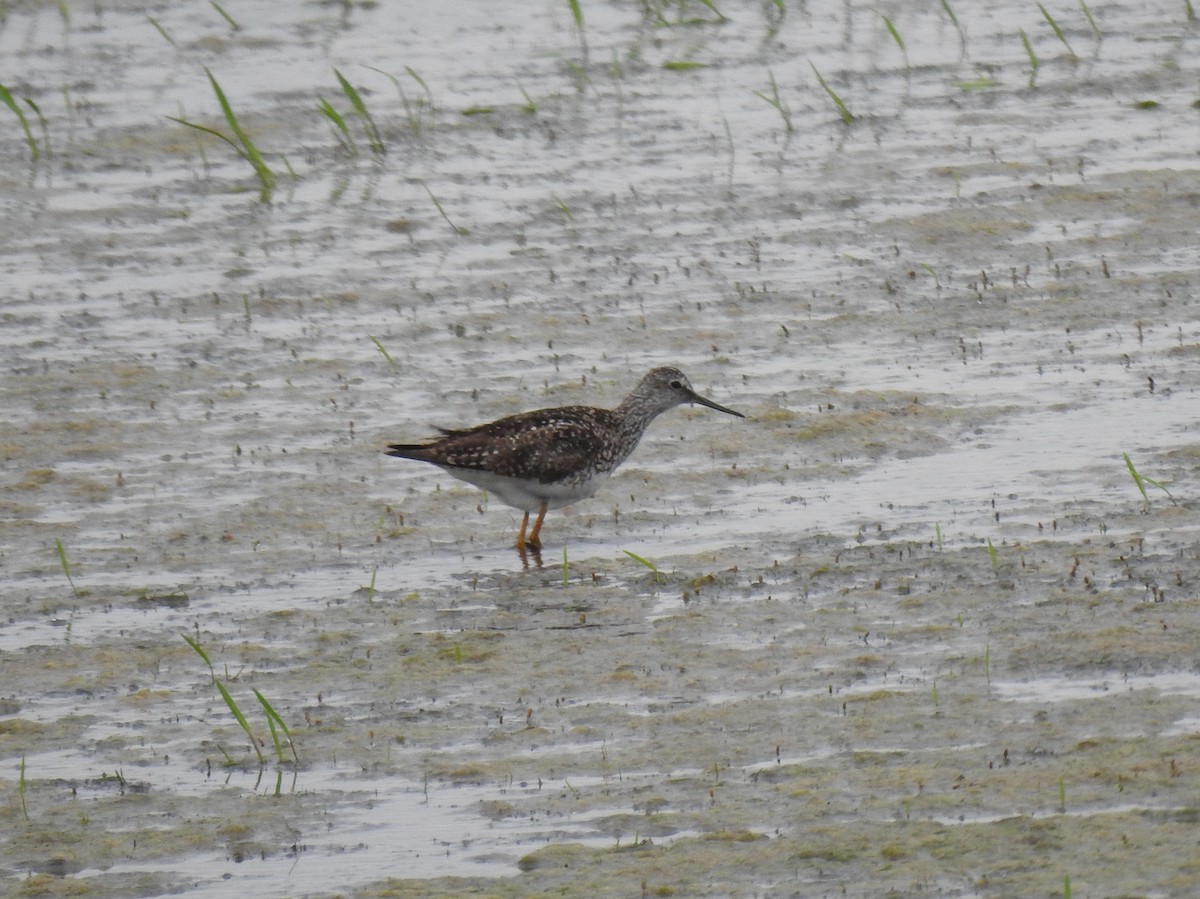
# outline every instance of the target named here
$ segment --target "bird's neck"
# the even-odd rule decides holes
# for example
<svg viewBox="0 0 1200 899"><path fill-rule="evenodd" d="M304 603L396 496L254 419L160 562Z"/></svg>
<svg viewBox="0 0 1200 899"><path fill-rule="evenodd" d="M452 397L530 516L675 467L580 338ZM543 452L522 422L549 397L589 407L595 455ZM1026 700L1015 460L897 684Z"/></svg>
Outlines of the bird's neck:
<svg viewBox="0 0 1200 899"><path fill-rule="evenodd" d="M641 401L636 397L628 397L613 411L618 423L617 427L621 436L621 462L635 449L645 431L653 420L663 411Z"/></svg>

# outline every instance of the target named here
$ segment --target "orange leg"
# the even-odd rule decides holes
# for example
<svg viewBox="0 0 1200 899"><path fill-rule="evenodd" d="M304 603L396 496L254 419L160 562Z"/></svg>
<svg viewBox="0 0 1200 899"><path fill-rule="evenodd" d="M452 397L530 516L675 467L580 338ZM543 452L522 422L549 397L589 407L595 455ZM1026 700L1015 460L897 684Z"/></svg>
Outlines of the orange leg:
<svg viewBox="0 0 1200 899"><path fill-rule="evenodd" d="M540 531L545 517L548 510L548 505L544 502L540 508L533 528L529 536L528 542L529 546L536 550L541 549L542 545L540 538Z"/></svg>
<svg viewBox="0 0 1200 899"><path fill-rule="evenodd" d="M521 527L516 542L515 547L519 552L524 553L526 545L526 528L528 524L529 514L527 510L523 517ZM536 527L535 532L536 535Z"/></svg>

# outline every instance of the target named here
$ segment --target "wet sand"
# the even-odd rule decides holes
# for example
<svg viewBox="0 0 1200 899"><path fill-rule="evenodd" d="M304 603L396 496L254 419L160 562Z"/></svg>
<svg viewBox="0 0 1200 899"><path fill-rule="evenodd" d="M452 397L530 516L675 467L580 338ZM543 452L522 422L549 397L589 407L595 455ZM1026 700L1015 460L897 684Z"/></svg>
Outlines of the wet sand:
<svg viewBox="0 0 1200 899"><path fill-rule="evenodd" d="M17 5L0 26L9 87L43 153L34 161L14 114L0 106L5 290L0 418L0 892L16 895L691 896L1191 896L1197 888L1200 519L1194 500L1198 384L1195 28L1173 4L1100 6L1052 9L1066 44L1034 6L955 7L964 38L940 7L737 7L640 8L585 4L582 40L566 4L497 6L486 23L461 5L247 5L226 22L209 5L165 8ZM648 367L677 363L705 395L748 414L745 422L693 407L667 413L599 496L548 516L543 556L523 562L510 547L520 514L430 467L383 457L382 445L550 404L614 405ZM278 180L268 197L230 146L167 117L228 131L203 69L212 71ZM358 87L387 151L375 153L332 69ZM856 116L844 125L812 66ZM346 116L343 134L317 108L321 96ZM243 713L260 757L216 684Z"/></svg>

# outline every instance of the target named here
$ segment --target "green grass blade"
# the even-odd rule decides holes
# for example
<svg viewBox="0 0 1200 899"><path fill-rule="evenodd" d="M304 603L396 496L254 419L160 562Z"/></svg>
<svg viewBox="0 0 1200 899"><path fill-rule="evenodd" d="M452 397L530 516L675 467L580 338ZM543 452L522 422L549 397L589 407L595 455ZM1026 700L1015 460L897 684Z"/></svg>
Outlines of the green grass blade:
<svg viewBox="0 0 1200 899"><path fill-rule="evenodd" d="M905 43L891 19L885 15L880 14L886 27L902 54L904 59L906 68L910 67Z"/></svg>
<svg viewBox="0 0 1200 899"><path fill-rule="evenodd" d="M649 569L653 574L653 579L655 582L664 581L665 577L659 570L653 562L628 550L622 550L627 556Z"/></svg>
<svg viewBox="0 0 1200 899"><path fill-rule="evenodd" d="M950 5L949 0L940 0L941 5L948 18L959 34L961 53L962 57L966 55L966 38L965 33L956 15Z"/></svg>
<svg viewBox="0 0 1200 899"><path fill-rule="evenodd" d="M770 90L770 95L757 91L753 93L778 111L785 125L785 131L789 134L793 133L793 124L791 119L790 110L779 94L777 83L772 70L768 69Z"/></svg>
<svg viewBox="0 0 1200 899"><path fill-rule="evenodd" d="M185 641L201 658L205 663L209 669L211 678L215 681L215 674L212 663L209 657L198 641L185 633L181 635Z"/></svg>
<svg viewBox="0 0 1200 899"><path fill-rule="evenodd" d="M275 183L275 175L266 164L259 150L240 124L229 102L219 84L209 69L205 70L227 123L241 146L244 157L250 162L258 177L264 194L269 194Z"/></svg>
<svg viewBox="0 0 1200 899"><path fill-rule="evenodd" d="M439 201L428 186L422 182L422 185L426 190L438 211L445 221L454 231L458 236L465 236L469 234L469 230L463 227L457 226L450 218Z"/></svg>
<svg viewBox="0 0 1200 899"><path fill-rule="evenodd" d="M276 751L282 763L282 753L280 749L280 742L275 732L275 724L287 738L290 747L292 751L294 759L298 765L298 757L292 736L285 722L262 694L255 688L254 693L262 706L271 725L272 732L275 737Z"/></svg>
<svg viewBox="0 0 1200 899"><path fill-rule="evenodd" d="M1122 454L1128 470L1143 498L1143 510L1148 512L1149 506L1149 501L1144 479L1137 470L1127 452Z"/></svg>
<svg viewBox="0 0 1200 899"><path fill-rule="evenodd" d="M217 130L182 118L171 116L165 116L170 120L190 128L203 132L220 139L226 143L231 147L241 156L245 158L242 148L232 140L228 136Z"/></svg>
<svg viewBox="0 0 1200 899"><path fill-rule="evenodd" d="M65 551L60 539L56 538L55 543L58 557L63 571L75 596L81 596L81 591L76 586L70 572L70 568Z"/></svg>
<svg viewBox="0 0 1200 899"><path fill-rule="evenodd" d="M377 338L372 335L368 335L390 366L396 367L396 363L382 344Z"/></svg>
<svg viewBox="0 0 1200 899"><path fill-rule="evenodd" d="M1073 60L1078 58L1067 40L1063 31L1051 14L1042 3L1038 2L1038 6L1044 17L1051 26L1056 36L1066 49Z"/></svg>
<svg viewBox="0 0 1200 899"><path fill-rule="evenodd" d="M248 737L256 753L261 767L266 762L257 740L252 732L245 717L226 687L220 680L214 680L215 685L235 718Z"/></svg>
<svg viewBox="0 0 1200 899"><path fill-rule="evenodd" d="M230 26L233 31L238 31L242 28L221 5L214 0L210 0L210 4L218 13Z"/></svg>
<svg viewBox="0 0 1200 899"><path fill-rule="evenodd" d="M41 111L39 106L30 98L25 98L25 102L34 112L37 117L42 134L42 143L43 151L47 156L51 155L50 140L47 120Z"/></svg>
<svg viewBox="0 0 1200 899"><path fill-rule="evenodd" d="M1098 26L1092 13L1085 0L1079 0L1081 8L1090 26L1097 41L1103 40L1103 36Z"/></svg>
<svg viewBox="0 0 1200 899"><path fill-rule="evenodd" d="M990 538L987 538L987 548L992 567L994 572L998 570L998 553Z"/></svg>
<svg viewBox="0 0 1200 899"><path fill-rule="evenodd" d="M164 28L154 17L147 15L146 17L149 22L159 33L159 34L173 46L177 46L175 41L171 36Z"/></svg>
<svg viewBox="0 0 1200 899"><path fill-rule="evenodd" d="M19 767L18 792L23 818L27 823L29 819L26 802L26 756L22 755Z"/></svg>
<svg viewBox="0 0 1200 899"><path fill-rule="evenodd" d="M569 5L575 26L578 30L582 31L584 27L584 21L582 9L579 0L568 0Z"/></svg>
<svg viewBox="0 0 1200 899"><path fill-rule="evenodd" d="M347 139L351 138L349 128L341 114L324 97L319 97L318 108L330 121Z"/></svg>
<svg viewBox="0 0 1200 899"><path fill-rule="evenodd" d="M40 149L29 125L28 120L23 111L16 102L8 88L0 83L0 99L18 118L30 150L31 161L36 161L40 155Z"/></svg>
<svg viewBox="0 0 1200 899"><path fill-rule="evenodd" d="M1031 66L1031 72L1028 84L1033 87L1038 73L1039 65L1039 60L1029 39L1025 31L1020 28L1019 33L1029 58Z"/></svg>
<svg viewBox="0 0 1200 899"><path fill-rule="evenodd" d="M379 131L370 114L360 94L346 78L335 67L334 72L345 94L349 100L356 114L360 118L367 133L369 145L372 151L382 156L386 150Z"/></svg>
<svg viewBox="0 0 1200 899"><path fill-rule="evenodd" d="M832 89L825 80L815 65L810 62L812 68L820 85L835 104L839 112L839 114L844 124L849 125L855 118L838 95Z"/></svg>

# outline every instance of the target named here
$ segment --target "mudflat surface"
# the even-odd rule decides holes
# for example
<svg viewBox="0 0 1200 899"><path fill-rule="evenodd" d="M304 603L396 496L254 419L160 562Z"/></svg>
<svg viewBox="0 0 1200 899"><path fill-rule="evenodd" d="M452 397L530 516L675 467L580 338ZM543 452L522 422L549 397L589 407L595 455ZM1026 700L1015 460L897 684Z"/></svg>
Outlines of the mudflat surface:
<svg viewBox="0 0 1200 899"><path fill-rule="evenodd" d="M582 4L582 30L567 3L452 3L244 5L211 5L9 4L0 20L1 80L30 125L0 105L0 570L0 892L13 895L182 896L1192 896L1200 883L1200 597L1196 477L1200 330L1196 317L1200 35L1184 4L885 4ZM541 559L510 549L520 514L430 467L383 457L381 446L545 405L615 405L648 367L678 364L703 393L748 415L744 422L691 406L666 413L599 496L549 516ZM274 177L266 186L230 144L175 119L233 134L205 68ZM353 86L372 122L356 111L334 69Z"/></svg>

